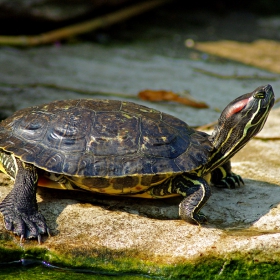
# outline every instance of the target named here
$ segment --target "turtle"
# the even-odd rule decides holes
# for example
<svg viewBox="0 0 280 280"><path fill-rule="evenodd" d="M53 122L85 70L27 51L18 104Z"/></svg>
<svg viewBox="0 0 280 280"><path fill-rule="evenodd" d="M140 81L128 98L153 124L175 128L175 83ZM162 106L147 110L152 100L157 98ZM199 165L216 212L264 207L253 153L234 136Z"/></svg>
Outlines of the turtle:
<svg viewBox="0 0 280 280"><path fill-rule="evenodd" d="M0 169L14 180L14 187L0 204L0 211L3 213L5 228L21 238L37 238L41 243L41 236L50 233L45 218L38 209L36 198L37 186L65 189L77 189L109 195L149 198L166 198L176 196L184 197L179 205L179 216L184 220L197 226L207 221L206 216L200 211L211 195L211 187L235 188L244 184L240 176L232 172L230 158L237 152L255 135L261 130L274 103L274 93L271 85L257 87L253 92L243 95L230 102L222 112L211 135L193 128L178 118L148 107L127 101L92 99L62 100L19 110L0 123Z"/></svg>

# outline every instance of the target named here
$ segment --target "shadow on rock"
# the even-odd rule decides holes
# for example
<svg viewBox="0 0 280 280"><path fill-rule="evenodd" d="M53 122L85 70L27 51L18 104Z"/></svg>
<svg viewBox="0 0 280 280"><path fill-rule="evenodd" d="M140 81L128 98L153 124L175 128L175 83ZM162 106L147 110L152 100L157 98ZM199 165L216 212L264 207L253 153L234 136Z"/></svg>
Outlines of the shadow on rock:
<svg viewBox="0 0 280 280"><path fill-rule="evenodd" d="M280 203L280 189L278 185L265 182L247 179L245 180L245 185L235 189L221 189L213 187L213 194L203 209L204 213L207 215L209 222L209 226L222 229L235 228L248 228L257 224L260 219L269 219L272 215L275 216L275 221L280 219L276 217L275 213L271 213L272 209L276 209L278 204Z"/></svg>
<svg viewBox="0 0 280 280"><path fill-rule="evenodd" d="M245 229L255 225L257 220L264 219L268 216L275 216L275 213L269 214L272 209L276 209L280 201L280 189L278 185L257 181L247 179L244 186L236 189L226 189L212 188L212 195L207 204L203 207L202 212L208 217L208 223L204 226L208 228L229 229ZM59 234L57 219L65 208L69 205L79 203L81 207L100 207L105 210L116 212L125 212L136 215L153 219L162 220L174 220L180 219L178 213L178 206L183 197L177 197L166 199L157 199L159 200L108 196L81 191L56 190L43 188L39 188L39 193L44 200L38 206L47 219L47 221L53 235ZM275 218L275 224L278 219L280 229L280 219ZM263 230L268 229L261 226Z"/></svg>

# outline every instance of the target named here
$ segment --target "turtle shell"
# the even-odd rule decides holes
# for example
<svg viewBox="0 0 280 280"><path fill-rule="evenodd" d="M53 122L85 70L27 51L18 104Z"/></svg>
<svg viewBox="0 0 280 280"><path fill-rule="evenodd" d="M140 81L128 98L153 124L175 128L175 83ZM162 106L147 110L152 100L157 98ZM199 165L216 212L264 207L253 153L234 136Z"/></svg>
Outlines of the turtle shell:
<svg viewBox="0 0 280 280"><path fill-rule="evenodd" d="M57 101L44 105L27 108L16 112L12 116L1 122L0 127L0 148L15 155L23 161L33 164L39 168L50 172L80 177L123 177L133 175L173 174L191 171L201 167L208 161L212 147L208 139L208 135L194 130L181 120L169 115L150 108L129 102L108 100L81 99L75 100Z"/></svg>

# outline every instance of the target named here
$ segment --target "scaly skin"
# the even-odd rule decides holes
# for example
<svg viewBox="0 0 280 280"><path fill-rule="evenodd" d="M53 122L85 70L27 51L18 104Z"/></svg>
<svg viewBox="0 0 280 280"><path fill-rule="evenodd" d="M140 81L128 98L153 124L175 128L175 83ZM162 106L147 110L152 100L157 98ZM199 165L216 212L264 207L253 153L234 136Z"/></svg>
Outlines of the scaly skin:
<svg viewBox="0 0 280 280"><path fill-rule="evenodd" d="M41 241L41 235L49 232L45 219L42 214L38 212L36 197L37 179L38 181L37 168L32 165L22 162L18 159L16 159L18 173L16 173L15 184L12 190L0 204L0 210L3 214L6 229L21 237L21 241L24 238L38 238L39 244Z"/></svg>

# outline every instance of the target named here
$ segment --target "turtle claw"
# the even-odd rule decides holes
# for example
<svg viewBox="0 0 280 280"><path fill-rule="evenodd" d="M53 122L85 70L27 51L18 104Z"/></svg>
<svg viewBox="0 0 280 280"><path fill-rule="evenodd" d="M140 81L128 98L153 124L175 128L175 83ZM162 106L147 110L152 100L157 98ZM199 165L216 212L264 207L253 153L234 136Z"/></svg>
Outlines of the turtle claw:
<svg viewBox="0 0 280 280"><path fill-rule="evenodd" d="M37 238L39 246L40 245L42 244L42 239L41 234L38 234ZM25 238L24 239L24 235L21 235L20 238L20 244L21 244L25 243L23 242Z"/></svg>
<svg viewBox="0 0 280 280"><path fill-rule="evenodd" d="M234 173L231 173L231 174L224 178L225 179L220 180L220 182L216 183L215 182L215 186L221 188L225 188L234 189L243 185L244 185L244 182L241 176Z"/></svg>
<svg viewBox="0 0 280 280"><path fill-rule="evenodd" d="M39 233L37 238L38 240L38 244L41 245L42 243L42 235L40 234ZM48 227L46 227L46 231L41 234L47 233L49 238L51 236L50 231Z"/></svg>
<svg viewBox="0 0 280 280"><path fill-rule="evenodd" d="M16 209L8 209L6 208L3 212L5 224L6 229L13 232L16 235L20 236L20 243L23 243L24 238L25 239L38 238L38 243L41 244L41 235L47 233L50 237L50 233L45 221L45 219L41 213L37 212L30 215L21 212Z"/></svg>
<svg viewBox="0 0 280 280"><path fill-rule="evenodd" d="M41 245L42 239L40 234L38 234L38 244Z"/></svg>
<svg viewBox="0 0 280 280"><path fill-rule="evenodd" d="M25 243L23 242L24 238L24 235L21 235L20 238L20 244L21 244Z"/></svg>

